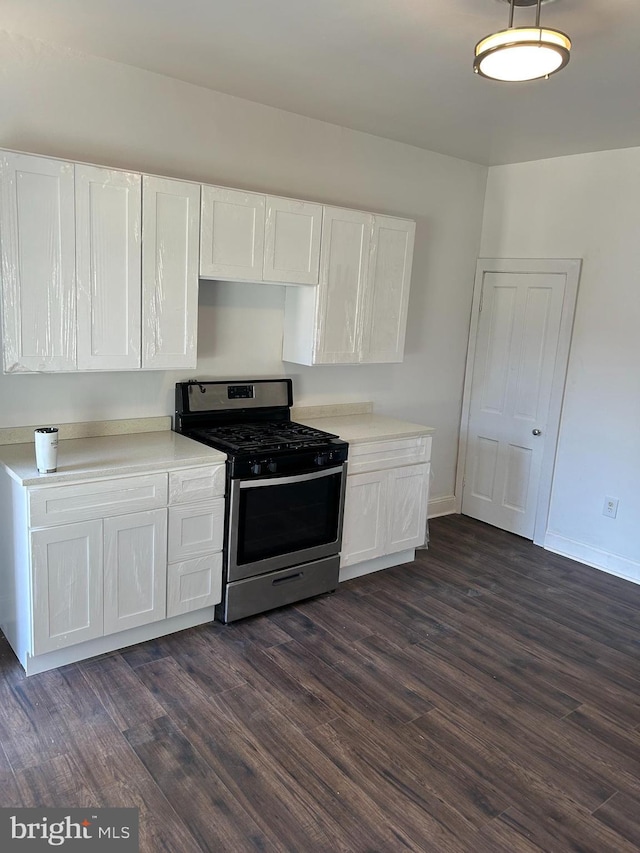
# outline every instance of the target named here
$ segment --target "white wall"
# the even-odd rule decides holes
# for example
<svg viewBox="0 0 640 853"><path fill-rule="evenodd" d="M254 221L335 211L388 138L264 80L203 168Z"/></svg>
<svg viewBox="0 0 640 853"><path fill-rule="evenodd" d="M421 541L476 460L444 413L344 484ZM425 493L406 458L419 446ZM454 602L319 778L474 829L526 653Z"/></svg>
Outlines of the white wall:
<svg viewBox="0 0 640 853"><path fill-rule="evenodd" d="M488 181L481 246L482 257L574 257L583 259L546 546L640 582L640 147L490 168ZM619 508L616 520L601 515L605 496L619 497Z"/></svg>
<svg viewBox="0 0 640 853"><path fill-rule="evenodd" d="M373 400L377 411L435 427L432 497L444 499L434 508L452 507L462 386L474 268L478 250L486 169L480 166L269 108L104 60L84 56L0 32L0 147L328 202L417 219L417 232L405 362L401 365L303 368L281 363L284 287L205 282L201 283L198 377L220 378L292 374L297 404L347 400ZM173 406L172 383L186 376L176 373L0 376L0 426L170 414Z"/></svg>

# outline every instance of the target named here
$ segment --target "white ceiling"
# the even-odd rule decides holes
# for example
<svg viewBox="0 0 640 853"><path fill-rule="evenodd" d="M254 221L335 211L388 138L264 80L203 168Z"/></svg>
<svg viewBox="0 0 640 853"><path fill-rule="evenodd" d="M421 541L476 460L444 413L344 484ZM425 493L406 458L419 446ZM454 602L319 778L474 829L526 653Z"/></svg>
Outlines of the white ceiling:
<svg viewBox="0 0 640 853"><path fill-rule="evenodd" d="M488 165L640 145L640 0L549 0L542 7L541 23L565 31L574 42L569 66L547 81L507 84L482 79L471 73L474 44L484 35L507 26L509 9L504 0L53 0L0 0L0 29L62 45L271 106ZM515 25L524 26L534 21L535 8L515 9Z"/></svg>

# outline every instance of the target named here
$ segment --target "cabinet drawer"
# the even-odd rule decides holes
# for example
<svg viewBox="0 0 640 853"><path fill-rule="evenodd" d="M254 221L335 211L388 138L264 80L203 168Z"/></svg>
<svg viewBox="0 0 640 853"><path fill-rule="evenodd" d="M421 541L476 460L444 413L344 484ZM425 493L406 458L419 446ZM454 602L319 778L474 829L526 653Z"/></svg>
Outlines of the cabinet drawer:
<svg viewBox="0 0 640 853"><path fill-rule="evenodd" d="M224 514L224 499L220 498L206 503L169 507L168 557L170 562L180 561L193 556L204 555L210 552L221 551L223 544Z"/></svg>
<svg viewBox="0 0 640 853"><path fill-rule="evenodd" d="M167 578L167 617L171 617L217 604L221 601L222 577L222 552L177 563L169 563Z"/></svg>
<svg viewBox="0 0 640 853"><path fill-rule="evenodd" d="M171 505L209 500L224 495L225 489L225 464L169 472L169 504Z"/></svg>
<svg viewBox="0 0 640 853"><path fill-rule="evenodd" d="M111 480L95 481L79 484L39 489L30 489L28 494L29 508L29 523L31 527L40 527L123 514L166 506L167 496L167 474L163 473Z"/></svg>
<svg viewBox="0 0 640 853"><path fill-rule="evenodd" d="M368 442L349 445L348 474L362 473L389 468L395 468L405 465L415 464L430 461L432 436L417 436L409 438Z"/></svg>

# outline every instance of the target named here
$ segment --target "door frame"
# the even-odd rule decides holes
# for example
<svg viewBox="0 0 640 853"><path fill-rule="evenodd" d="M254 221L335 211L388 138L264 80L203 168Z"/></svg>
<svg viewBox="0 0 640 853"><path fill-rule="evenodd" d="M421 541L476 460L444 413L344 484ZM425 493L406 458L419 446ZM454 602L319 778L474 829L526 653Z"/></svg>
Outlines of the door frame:
<svg viewBox="0 0 640 853"><path fill-rule="evenodd" d="M457 513L461 513L464 474L466 462L472 379L474 370L479 320L479 309L485 273L545 273L565 275L565 288L559 332L545 440L536 507L533 542L537 545L543 546L547 527L557 446L560 428L562 409L582 259L478 258L476 267L463 395L456 480L455 504Z"/></svg>

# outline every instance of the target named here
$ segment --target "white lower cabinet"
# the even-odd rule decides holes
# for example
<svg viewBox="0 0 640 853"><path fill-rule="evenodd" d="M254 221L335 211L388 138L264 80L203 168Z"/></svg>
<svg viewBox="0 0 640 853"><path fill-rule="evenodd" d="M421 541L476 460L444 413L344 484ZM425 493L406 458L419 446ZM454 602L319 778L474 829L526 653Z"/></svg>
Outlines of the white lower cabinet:
<svg viewBox="0 0 640 853"><path fill-rule="evenodd" d="M350 450L346 491L341 558L341 568L400 552L413 550L425 542L429 481L431 437L424 436L405 440L372 442ZM399 460L412 463L398 465Z"/></svg>
<svg viewBox="0 0 640 853"><path fill-rule="evenodd" d="M386 554L424 545L426 530L427 500L429 480L429 463L409 466L389 471Z"/></svg>
<svg viewBox="0 0 640 853"><path fill-rule="evenodd" d="M167 508L32 531L34 654L40 654L165 618L166 601Z"/></svg>
<svg viewBox="0 0 640 853"><path fill-rule="evenodd" d="M388 480L387 472L374 472L348 476L345 501L341 565L348 565L381 556L385 551Z"/></svg>
<svg viewBox="0 0 640 853"><path fill-rule="evenodd" d="M211 607L221 601L222 557L225 477L223 463L151 474L28 488L12 485L10 511L25 522L21 532L18 525L4 531L11 541L1 550L4 558L0 568L0 624L15 653L29 674L183 628L183 623L164 628L165 620ZM0 481L4 498L9 488L7 476ZM138 632L153 624L153 631L142 637ZM200 621L208 621L214 615L208 611ZM193 496L211 499L193 501Z"/></svg>
<svg viewBox="0 0 640 853"><path fill-rule="evenodd" d="M167 512L165 508L151 511L105 519L104 524L104 633L108 634L160 620L166 617L167 555Z"/></svg>
<svg viewBox="0 0 640 853"><path fill-rule="evenodd" d="M31 532L33 654L38 655L98 637L103 635L103 546L102 523L99 519L48 529L38 530Z"/></svg>

